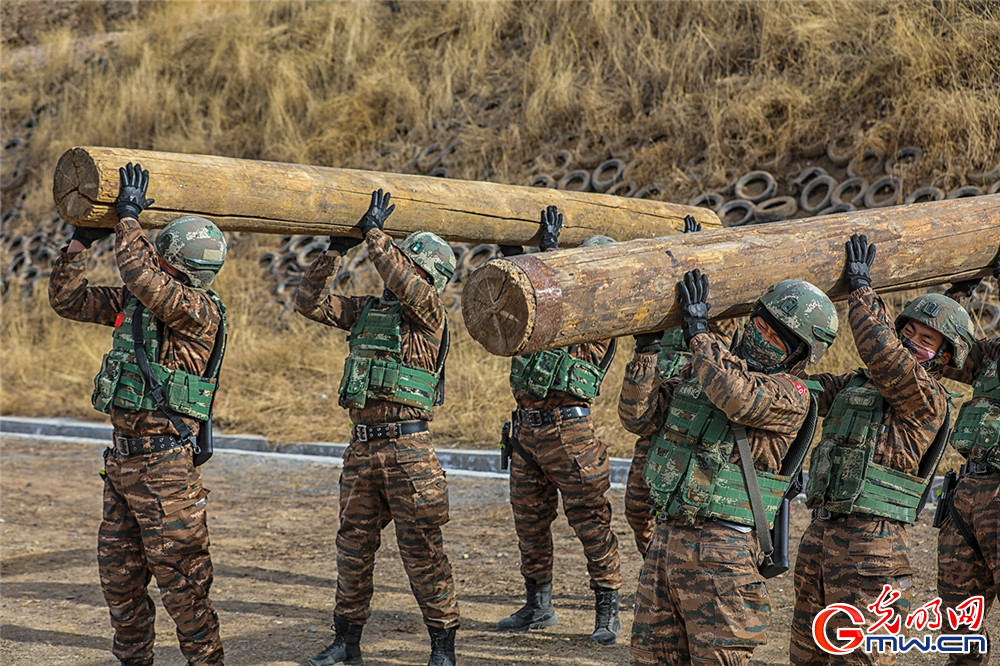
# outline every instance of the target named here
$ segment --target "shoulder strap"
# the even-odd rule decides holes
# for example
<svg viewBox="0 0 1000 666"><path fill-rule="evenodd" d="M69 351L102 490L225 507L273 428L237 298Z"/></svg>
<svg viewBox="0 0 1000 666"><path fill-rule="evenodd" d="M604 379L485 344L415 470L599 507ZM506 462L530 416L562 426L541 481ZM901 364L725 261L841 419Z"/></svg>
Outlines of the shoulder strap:
<svg viewBox="0 0 1000 666"><path fill-rule="evenodd" d="M753 460L745 426L734 424L732 429L738 446L741 467L751 506L758 540L765 558L770 557L773 552L773 544L768 526L759 485L753 465Z"/></svg>
<svg viewBox="0 0 1000 666"><path fill-rule="evenodd" d="M133 312L132 329L136 361L150 389L150 393L157 405L170 421L182 439L191 441L194 446L193 430L187 423L182 420L178 414L169 408L162 386L154 376L150 367L146 352L145 340L142 329L142 314L146 308L140 301Z"/></svg>
<svg viewBox="0 0 1000 666"><path fill-rule="evenodd" d="M598 367L603 371L606 371L615 356L617 347L617 338L613 338L610 342L607 350Z"/></svg>

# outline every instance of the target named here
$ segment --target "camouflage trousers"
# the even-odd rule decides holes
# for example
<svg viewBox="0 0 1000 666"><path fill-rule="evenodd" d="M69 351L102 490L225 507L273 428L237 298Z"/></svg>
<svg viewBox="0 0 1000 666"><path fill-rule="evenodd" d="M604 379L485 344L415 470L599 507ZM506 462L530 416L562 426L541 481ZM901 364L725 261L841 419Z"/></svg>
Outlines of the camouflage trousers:
<svg viewBox="0 0 1000 666"><path fill-rule="evenodd" d="M538 426L518 425L517 434L521 447L538 464L540 471L533 468L517 453L512 456L510 467L510 496L521 559L521 572L524 578L539 584L551 583L553 578L553 547L551 526L557 515L558 497L561 492L564 512L570 525L583 545L592 589L620 589L622 582L618 544L611 527L611 505L605 494L610 487L610 465L605 446L595 437L590 415Z"/></svg>
<svg viewBox="0 0 1000 666"><path fill-rule="evenodd" d="M103 517L98 536L98 557L100 581L114 630L113 653L120 661L135 664L153 664L155 606L146 589L152 577L156 579L164 606L174 621L181 651L189 664L223 664L223 650L219 634L219 621L208 597L213 577L206 517L207 490L203 488L200 469L194 466L191 447L187 446L160 452L122 457L109 448L104 455L106 473L103 497Z"/></svg>
<svg viewBox="0 0 1000 666"><path fill-rule="evenodd" d="M818 647L812 636L812 624L815 616L832 603L850 604L861 611L870 625L879 618L866 609L879 598L884 585L890 585L903 596L890 607L904 619L909 612L913 570L909 562L906 526L900 522L872 516L854 514L849 516L836 516L827 521L813 520L804 533L800 543L794 571L795 602L791 633L790 664L894 664L896 659L890 654L866 654L861 646L849 654L835 658ZM854 627L845 613L836 613L826 627L828 638L835 646L843 643L835 637L838 627Z"/></svg>
<svg viewBox="0 0 1000 666"><path fill-rule="evenodd" d="M944 608L953 608L970 597L980 595L984 597L984 617L988 615L993 604L1000 593L1000 471L982 475L968 475L961 477L954 496L954 507L976 538L986 561L979 560L949 516L939 532L938 549L938 573L937 590ZM988 662L990 653L982 654L978 652L964 655L950 655L948 664L979 664ZM970 633L967 627L961 627L956 633ZM977 633L986 633L981 629Z"/></svg>
<svg viewBox="0 0 1000 666"><path fill-rule="evenodd" d="M760 548L754 532L745 533L713 521L696 527L670 519L656 521L651 542L640 572L631 642L631 665L636 666L655 666L671 664L748 664L755 648L765 643L770 614L770 601L764 580L757 571Z"/></svg>
<svg viewBox="0 0 1000 666"><path fill-rule="evenodd" d="M449 521L449 500L446 480L433 448L430 432L423 432L394 439L382 439L363 442L353 439L344 454L344 465L340 480L340 524L336 538L338 571L335 614L355 624L364 624L370 616L375 556L381 544L381 532L390 522L394 522L399 552L413 592L427 626L446 629L459 626L458 606L450 563L444 551L441 526Z"/></svg>
<svg viewBox="0 0 1000 666"><path fill-rule="evenodd" d="M633 532L637 548L641 556L645 556L652 538L653 531L654 515L650 501L650 490L643 477L643 472L651 442L651 438L643 437L636 441L633 458L628 473L625 494L625 511L626 519Z"/></svg>

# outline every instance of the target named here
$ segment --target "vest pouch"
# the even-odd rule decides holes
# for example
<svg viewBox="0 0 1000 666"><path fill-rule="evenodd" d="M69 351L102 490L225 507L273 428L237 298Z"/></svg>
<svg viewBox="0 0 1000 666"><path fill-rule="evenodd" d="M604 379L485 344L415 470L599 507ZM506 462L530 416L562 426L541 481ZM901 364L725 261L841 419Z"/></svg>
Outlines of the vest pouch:
<svg viewBox="0 0 1000 666"><path fill-rule="evenodd" d="M870 458L870 450L863 448L851 448L835 446L831 455L832 469L829 487L827 493L827 508L838 513L850 513L856 500L861 493L868 470L868 465Z"/></svg>
<svg viewBox="0 0 1000 666"><path fill-rule="evenodd" d="M692 454L687 475L687 482L681 499L686 506L683 513L689 514L692 521L697 513L708 506L712 499L716 479L723 463L719 458L709 452L696 451Z"/></svg>
<svg viewBox="0 0 1000 666"><path fill-rule="evenodd" d="M534 363L526 371L526 387L528 392L537 397L542 398L546 397L555 379L560 362L565 354L558 350L546 350L532 355Z"/></svg>
<svg viewBox="0 0 1000 666"><path fill-rule="evenodd" d="M576 362L572 362L569 368L568 374L567 391L572 395L589 401L595 398L599 392L603 375L598 374L597 367L588 363Z"/></svg>
<svg viewBox="0 0 1000 666"><path fill-rule="evenodd" d="M195 375L181 371L163 371L164 377L160 380L166 394L167 402L171 409L185 415L204 421L208 419L211 403L214 396L215 385ZM162 366L153 366L155 376Z"/></svg>
<svg viewBox="0 0 1000 666"><path fill-rule="evenodd" d="M674 494L680 482L686 475L691 455L690 450L676 446L666 440L655 440L647 456L647 462L643 469L643 477L650 489L652 498L663 509L669 507Z"/></svg>
<svg viewBox="0 0 1000 666"><path fill-rule="evenodd" d="M101 369L94 379L94 391L92 395L92 404L96 410L106 413L110 413L112 403L121 374L123 365L128 353L118 349L113 349L103 357Z"/></svg>
<svg viewBox="0 0 1000 666"><path fill-rule="evenodd" d="M816 508L822 505L825 499L831 476L832 464L832 455L835 445L831 440L823 440L816 447L811 455L805 492L807 508Z"/></svg>
<svg viewBox="0 0 1000 666"><path fill-rule="evenodd" d="M366 392L372 359L349 356L345 363L345 367L339 390L339 404L344 408L363 409L366 403Z"/></svg>

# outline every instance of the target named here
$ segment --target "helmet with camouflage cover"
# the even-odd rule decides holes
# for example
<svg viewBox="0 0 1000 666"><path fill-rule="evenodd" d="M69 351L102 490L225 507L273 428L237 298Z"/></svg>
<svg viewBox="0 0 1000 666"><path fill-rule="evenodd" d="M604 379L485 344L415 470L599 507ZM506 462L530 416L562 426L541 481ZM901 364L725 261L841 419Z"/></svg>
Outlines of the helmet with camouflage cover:
<svg viewBox="0 0 1000 666"><path fill-rule="evenodd" d="M824 292L808 282L800 280L784 280L772 286L754 305L753 311L763 308L795 336L808 346L810 363L817 363L835 339L839 325L839 320L835 306Z"/></svg>
<svg viewBox="0 0 1000 666"><path fill-rule="evenodd" d="M957 302L943 294L929 293L918 296L908 303L895 321L897 333L901 331L908 319L924 325L941 334L952 347L952 355L949 364L957 368L962 368L974 342L972 320L967 311Z"/></svg>
<svg viewBox="0 0 1000 666"><path fill-rule="evenodd" d="M603 235L597 235L585 239L580 245L580 247L587 247L598 246L617 242L613 238Z"/></svg>
<svg viewBox="0 0 1000 666"><path fill-rule="evenodd" d="M453 250L444 240L430 232L423 231L411 233L399 243L399 248L430 276L438 293L442 292L456 270L456 260Z"/></svg>
<svg viewBox="0 0 1000 666"><path fill-rule="evenodd" d="M159 232L154 244L157 251L168 264L185 275L193 287L205 288L210 285L223 265L227 251L227 244L224 236L215 224L204 218L196 216L184 216L171 221Z"/></svg>

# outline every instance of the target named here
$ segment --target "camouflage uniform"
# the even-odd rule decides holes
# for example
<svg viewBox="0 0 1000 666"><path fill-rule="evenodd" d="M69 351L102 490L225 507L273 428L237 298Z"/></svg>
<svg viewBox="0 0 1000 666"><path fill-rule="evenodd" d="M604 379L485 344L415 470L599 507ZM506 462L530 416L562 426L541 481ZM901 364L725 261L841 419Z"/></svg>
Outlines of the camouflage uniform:
<svg viewBox="0 0 1000 666"><path fill-rule="evenodd" d="M519 409L518 426L515 433L523 450L540 469L536 468L519 454L512 456L510 474L510 496L521 557L521 573L526 580L542 585L551 583L553 575L553 547L550 524L556 519L558 495L562 493L563 507L568 521L583 545L592 589L618 590L622 584L617 540L611 528L611 505L605 494L610 487L610 465L605 445L595 437L591 415L565 419L559 418L553 423L532 426L520 414L526 411L550 410L573 406L586 406L585 400L565 392L554 390L542 399L515 388L513 392ZM608 349L609 341L570 346L569 353L594 365L600 364Z"/></svg>
<svg viewBox="0 0 1000 666"><path fill-rule="evenodd" d="M628 473L624 499L626 519L633 531L637 549L644 558L653 535L654 509L649 503L650 490L642 476L651 442L650 437L640 437L635 444L632 460ZM657 357L657 365L661 378L668 379L677 376L690 361L690 355L679 327L665 332L661 340L661 350ZM734 320L717 320L708 324L711 331L729 342L738 332L739 328Z"/></svg>
<svg viewBox="0 0 1000 666"><path fill-rule="evenodd" d="M913 570L909 563L906 526L903 522L863 513L835 514L822 521L815 516L801 539L794 574L796 596L790 648L791 664L828 664L832 657L816 646L811 633L813 618L830 603L847 603L863 610L877 599L885 583L904 593L893 609L903 616L908 612ZM872 461L914 475L924 453L929 449L947 414L946 392L940 383L924 370L909 351L902 346L884 302L869 286L852 290L849 299L849 318L857 349L871 376L864 386L878 390L887 402L882 421L884 432L878 436ZM824 390L819 396L819 415L825 417L838 393L859 376L860 370L842 375L822 374L807 377L821 384ZM891 655L867 654L859 649L839 659L837 663L895 663ZM843 614L837 614L829 624L831 637L837 626L849 626Z"/></svg>
<svg viewBox="0 0 1000 666"><path fill-rule="evenodd" d="M657 516L654 533L640 573L630 655L633 664L712 663L747 664L755 647L764 644L771 609L764 580L757 570L760 550L754 530L742 531L712 519L697 518L693 526L662 511ZM648 438L663 428L675 388L684 380L695 376L710 400L735 423L745 424L756 470L776 472L809 411L808 389L786 373L767 375L748 371L746 363L729 351L724 341L711 335L696 335L691 341L692 362L676 377L661 382L654 353L639 353L628 363L619 403L619 416L625 429ZM740 460L735 450L730 462Z"/></svg>
<svg viewBox="0 0 1000 666"><path fill-rule="evenodd" d="M338 579L334 614L360 626L370 617L375 555L381 543L381 530L394 521L401 558L427 627L448 629L459 626L459 613L450 564L443 548L441 526L450 520L447 485L428 432L361 441L355 431L344 455L344 466L340 481L340 525L337 535ZM376 228L365 233L369 254L387 289L397 296L402 307L402 356L407 365L433 371L445 333L446 311L435 288L417 272L416 266L392 241L388 235ZM327 293L343 259L335 249L318 257L300 281L295 306L302 315L329 326L350 330L366 307L380 300L372 296L348 297ZM431 409L369 398L363 409L349 409L352 423L370 425L433 419Z"/></svg>
<svg viewBox="0 0 1000 666"><path fill-rule="evenodd" d="M101 584L115 632L113 654L125 664L152 664L155 607L146 590L151 577L155 577L166 609L175 622L182 653L190 664L223 664L218 618L208 598L213 576L206 519L207 490L203 487L199 468L194 466L191 445L126 457L111 449L106 450L103 518L98 537L98 553ZM157 267L157 254L135 219L124 219L116 226L116 254L124 287L90 287L83 276L88 251L63 252L52 271L49 286L50 304L61 317L114 327L123 323L117 319L133 294L163 323L159 363L199 375L205 371L221 321L220 312L205 291L187 286ZM163 411L131 411L112 406L111 418L116 437L143 438L179 434ZM197 432L199 421L182 417Z"/></svg>
<svg viewBox="0 0 1000 666"><path fill-rule="evenodd" d="M995 464L980 462L975 471L970 470L960 477L954 496L954 508L963 519L977 541L985 561L980 560L949 516L939 532L938 548L938 575L937 590L944 607L954 607L972 596L983 595L985 602L985 615L989 613L993 603L1000 593L1000 463L999 458ZM997 363L1000 359L1000 339L995 338L990 340L980 340L973 347L961 370L945 369L945 377L970 384L982 379L991 379L997 376ZM976 664L988 662L989 653L964 655L950 655L948 664ZM1000 416L994 415L985 416L996 423ZM998 412L1000 406L991 400Z"/></svg>

